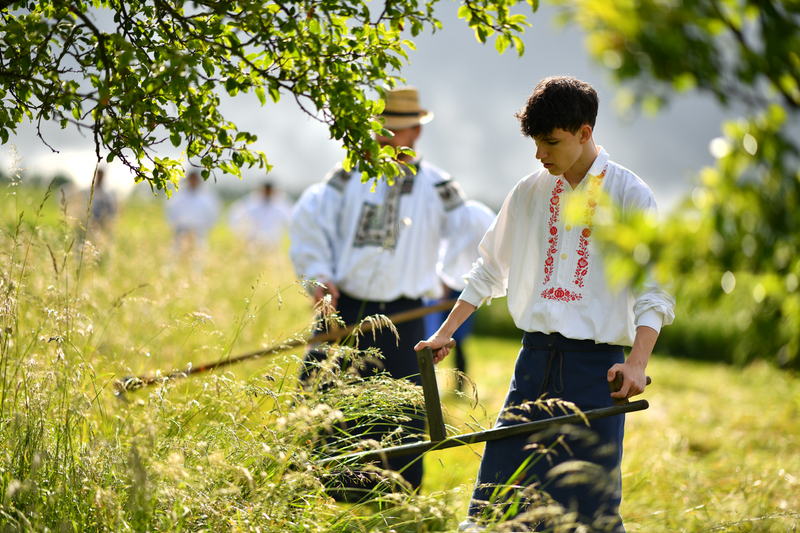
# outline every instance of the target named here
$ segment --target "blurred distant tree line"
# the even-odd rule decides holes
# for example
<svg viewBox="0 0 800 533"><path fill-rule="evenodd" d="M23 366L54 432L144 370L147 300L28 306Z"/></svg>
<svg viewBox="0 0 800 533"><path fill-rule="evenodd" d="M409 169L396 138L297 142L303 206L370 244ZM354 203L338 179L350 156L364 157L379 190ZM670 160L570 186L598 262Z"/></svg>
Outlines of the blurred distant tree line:
<svg viewBox="0 0 800 533"><path fill-rule="evenodd" d="M156 157L154 149L166 142L183 149L190 162L202 168L205 179L216 169L239 176L243 166L269 167L265 153L252 149L255 136L237 129L219 110L221 90L231 96L253 91L262 104L288 96L310 115L323 122L348 151L344 165L361 165L365 178L398 173L391 148L380 149L371 135L383 128L371 118L382 109L381 89L398 83L412 36L441 27L434 15L435 0L389 0L377 3L360 0L227 0L175 0L16 1L0 0L0 95L0 139L4 144L20 122L54 121L92 134L99 159L120 159L156 189L177 181L184 171L180 160ZM800 106L800 2L793 0L553 0L562 22L577 24L587 33L590 52L622 83L617 103L653 113L679 94L694 90L711 94L721 103L742 111L742 118L721 125L721 136L712 143L716 166L700 170L698 186L679 212L664 222L662 232L621 232L618 248L641 264L650 263L671 272L678 282L679 320L663 332L663 345L674 351L743 363L758 356L793 366L800 364L800 257L799 163L798 140L788 131ZM458 12L483 43L492 38L499 53L513 46L522 55L526 14L515 13L518 0L464 0ZM537 10L539 0L527 0L526 11ZM669 151L669 139L653 139Z"/></svg>

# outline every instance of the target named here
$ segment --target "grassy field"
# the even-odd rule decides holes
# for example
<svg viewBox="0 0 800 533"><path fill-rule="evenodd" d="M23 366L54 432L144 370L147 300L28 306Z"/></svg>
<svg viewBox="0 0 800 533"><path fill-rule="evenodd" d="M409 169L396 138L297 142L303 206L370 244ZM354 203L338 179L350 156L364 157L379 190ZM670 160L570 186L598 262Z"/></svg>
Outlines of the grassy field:
<svg viewBox="0 0 800 533"><path fill-rule="evenodd" d="M110 240L91 233L82 245L74 208L64 210L57 190L44 202L42 191L20 188L0 205L2 356L0 374L0 531L435 531L452 531L464 515L482 450L478 445L428 454L423 495L378 504L342 506L327 498L318 479L325 473L311 464L309 444L320 427L337 423L338 409L298 402L294 376L302 349L120 396L113 393L116 380L126 376L163 374L273 345L309 332L312 308L291 268L284 250L261 254L234 240L223 224L217 227L206 246L188 257L175 252L160 201L132 200L123 208ZM800 519L800 378L760 363L743 368L655 356L647 370L654 380L645 395L651 409L628 415L623 476L623 514L629 531L795 531ZM478 401L453 393L455 379L445 363L438 373L449 422L455 432L490 426L501 406L520 341L477 335L465 344ZM377 385L358 396L379 395Z"/></svg>

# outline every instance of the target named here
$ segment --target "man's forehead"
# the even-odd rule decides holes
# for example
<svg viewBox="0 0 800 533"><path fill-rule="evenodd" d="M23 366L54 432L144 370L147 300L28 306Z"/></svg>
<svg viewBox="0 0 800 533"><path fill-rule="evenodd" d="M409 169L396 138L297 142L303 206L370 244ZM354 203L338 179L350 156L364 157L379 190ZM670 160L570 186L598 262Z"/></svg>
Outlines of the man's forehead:
<svg viewBox="0 0 800 533"><path fill-rule="evenodd" d="M534 140L539 141L546 141L546 140L563 138L572 134L569 132L561 128L555 128L549 132L535 137Z"/></svg>

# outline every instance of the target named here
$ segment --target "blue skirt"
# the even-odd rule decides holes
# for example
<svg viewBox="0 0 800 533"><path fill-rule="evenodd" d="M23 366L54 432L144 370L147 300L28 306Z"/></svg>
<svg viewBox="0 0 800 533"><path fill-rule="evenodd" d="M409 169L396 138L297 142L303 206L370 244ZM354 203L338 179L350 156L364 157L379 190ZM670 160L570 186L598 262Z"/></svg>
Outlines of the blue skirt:
<svg viewBox="0 0 800 533"><path fill-rule="evenodd" d="M507 520L516 516L533 529L547 527L536 518L527 519L517 516L544 503L542 491L570 512L575 512L578 520L598 531L624 532L619 511L621 496L621 480L620 469L625 418L623 414L592 421L590 425L566 425L529 436L514 437L486 443L469 512L473 519ZM574 403L581 411L614 406L606 376L610 367L625 360L623 346L597 344L593 341L568 339L557 333L549 334L525 332L503 409L494 427L513 425L532 420L542 420L566 414L556 406L551 413L529 404L539 398L558 398Z"/></svg>

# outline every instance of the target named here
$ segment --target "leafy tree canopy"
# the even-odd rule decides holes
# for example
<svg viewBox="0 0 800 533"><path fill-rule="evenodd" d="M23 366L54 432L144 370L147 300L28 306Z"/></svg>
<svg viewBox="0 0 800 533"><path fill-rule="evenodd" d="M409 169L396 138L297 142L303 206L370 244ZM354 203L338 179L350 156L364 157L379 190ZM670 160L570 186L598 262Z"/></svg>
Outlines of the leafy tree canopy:
<svg viewBox="0 0 800 533"><path fill-rule="evenodd" d="M63 128L72 127L91 132L98 159L119 159L136 173L137 181L148 180L154 188L163 189L168 181L176 182L184 172L182 161L158 157L153 150L166 143L182 148L191 164L201 167L205 180L215 168L240 177L242 166L270 169L265 153L251 148L257 137L239 129L219 112L221 90L232 96L253 91L262 104L289 96L309 115L327 124L332 137L340 141L348 152L344 165L361 165L365 179L382 175L392 178L399 172L392 149L381 149L371 136L384 128L371 118L382 110L382 100L368 96L396 84L408 50L415 46L405 36L441 27L433 15L435 0L388 0L380 3L363 0L198 0L190 3L180 0L0 1L0 32L4 44L0 60L0 139L5 143L20 122L58 121ZM500 53L513 45L521 55L525 15L509 13L516 0L467 0L459 12L483 43L493 34ZM539 0L528 0L535 11Z"/></svg>

